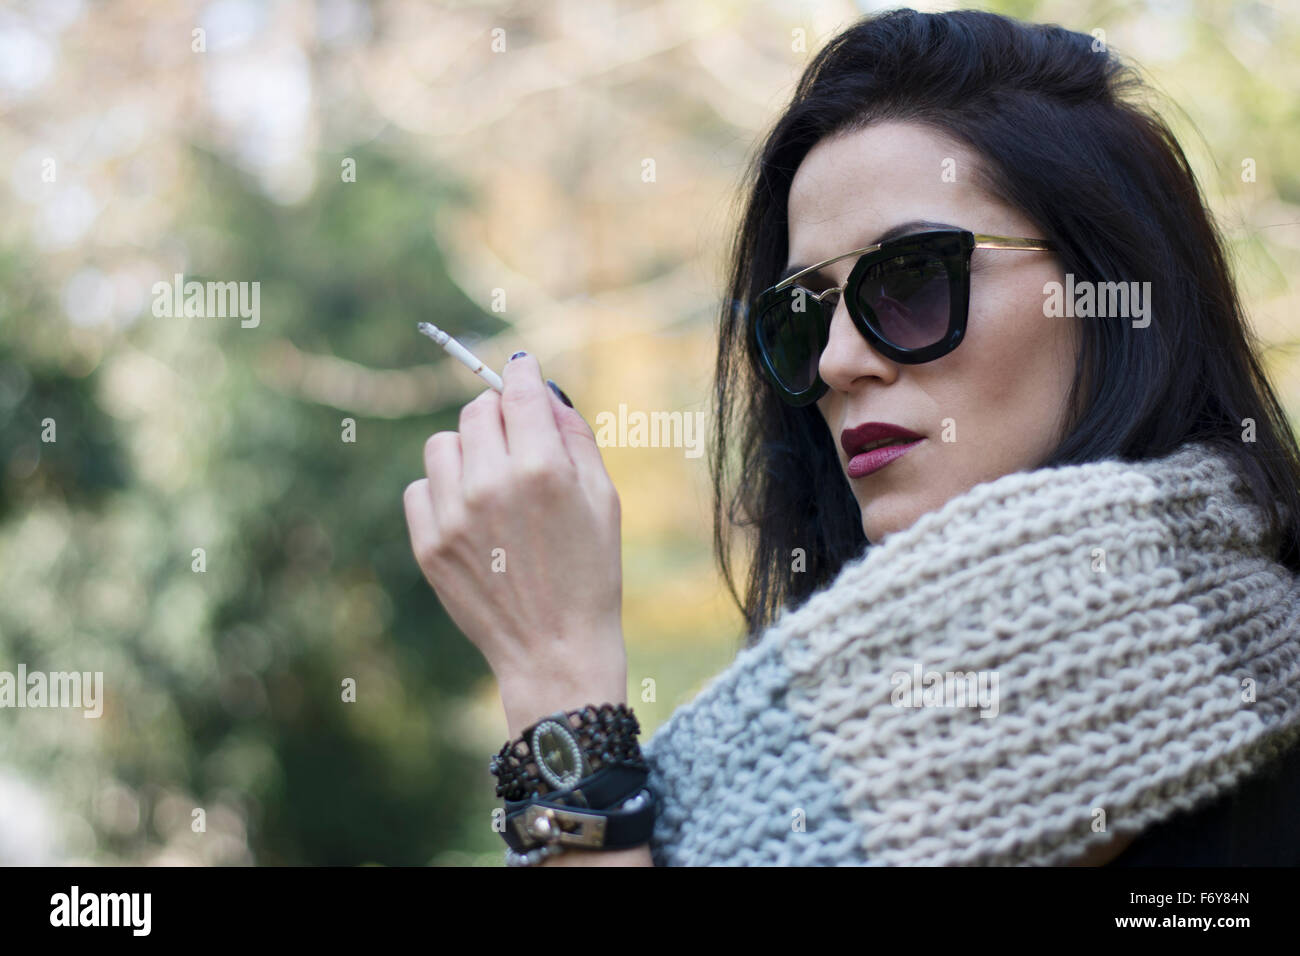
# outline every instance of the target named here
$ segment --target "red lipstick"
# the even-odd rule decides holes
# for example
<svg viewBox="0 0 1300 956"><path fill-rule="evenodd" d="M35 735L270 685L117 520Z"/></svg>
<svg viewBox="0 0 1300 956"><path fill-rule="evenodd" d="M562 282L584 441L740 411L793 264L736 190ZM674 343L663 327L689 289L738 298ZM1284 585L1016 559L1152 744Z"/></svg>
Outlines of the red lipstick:
<svg viewBox="0 0 1300 956"><path fill-rule="evenodd" d="M891 423L868 422L841 432L841 445L848 459L847 472L850 479L858 478L877 471L915 447L924 437L916 433Z"/></svg>

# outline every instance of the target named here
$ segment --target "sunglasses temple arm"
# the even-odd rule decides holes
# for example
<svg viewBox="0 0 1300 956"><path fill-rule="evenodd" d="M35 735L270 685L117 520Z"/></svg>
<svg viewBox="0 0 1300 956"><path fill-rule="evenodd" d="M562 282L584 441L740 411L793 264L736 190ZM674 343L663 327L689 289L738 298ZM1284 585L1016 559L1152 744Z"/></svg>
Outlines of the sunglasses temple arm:
<svg viewBox="0 0 1300 956"><path fill-rule="evenodd" d="M1045 251L1055 249L1051 242L1044 240L995 236L975 234L975 248L988 249L1017 250L1033 251L1040 250Z"/></svg>

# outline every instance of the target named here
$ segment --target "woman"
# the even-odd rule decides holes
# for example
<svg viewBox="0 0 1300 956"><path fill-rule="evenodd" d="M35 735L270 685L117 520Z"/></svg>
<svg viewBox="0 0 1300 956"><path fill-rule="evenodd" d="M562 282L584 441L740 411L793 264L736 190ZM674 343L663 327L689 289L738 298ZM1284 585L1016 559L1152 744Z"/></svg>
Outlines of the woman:
<svg viewBox="0 0 1300 956"><path fill-rule="evenodd" d="M465 407L459 432L437 433L426 446L426 478L406 490L412 544L435 591L496 672L516 749L498 756L514 862L584 865L755 863L1023 863L1190 862L1198 834L1229 827L1245 793L1277 796L1300 730L1300 452L1252 348L1221 244L1184 155L1161 120L1133 104L1138 80L1088 36L970 11L925 15L903 10L861 20L818 53L758 155L732 257L729 302L722 315L716 382L715 543L729 585L728 530L733 522L753 528L744 609L750 644L694 701L676 711L643 750L604 763L645 770L616 797L562 799L602 765L595 753L627 727L591 717L529 736L543 716L626 699L617 499L582 418L548 393L530 356L508 362L503 395L488 391ZM649 841L616 849L555 851L556 831L643 814L645 772L655 807ZM483 555L502 546L511 570L495 575ZM1208 862L1248 862L1234 843Z"/></svg>

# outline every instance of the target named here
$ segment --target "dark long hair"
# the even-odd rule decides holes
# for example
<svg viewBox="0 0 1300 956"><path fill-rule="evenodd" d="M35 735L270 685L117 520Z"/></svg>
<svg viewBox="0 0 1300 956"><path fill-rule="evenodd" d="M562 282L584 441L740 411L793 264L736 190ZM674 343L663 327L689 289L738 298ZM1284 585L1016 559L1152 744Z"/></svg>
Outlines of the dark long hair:
<svg viewBox="0 0 1300 956"><path fill-rule="evenodd" d="M1257 356L1220 238L1183 151L1164 122L1142 102L1146 87L1134 69L1081 33L970 10L928 15L899 9L863 19L834 38L815 56L748 170L744 212L730 250L729 293L721 313L710 452L716 555L729 590L743 612L751 641L785 607L801 603L867 547L859 510L817 406L787 407L761 379L747 321L747 303L777 280L787 257L787 200L791 181L804 156L822 138L884 119L922 122L970 146L982 160L981 183L1004 202L1026 214L1057 247L1066 272L1088 282L1150 280L1151 325L1135 332L1127 322L1083 322L1065 437L1042 467L1114 458L1128 462L1161 457L1189 440L1206 441L1237 460L1280 537L1278 560L1300 571L1300 450ZM748 581L743 598L737 592L730 546L733 526L748 529ZM1255 444L1243 443L1244 419L1255 420ZM791 555L803 548L803 566Z"/></svg>

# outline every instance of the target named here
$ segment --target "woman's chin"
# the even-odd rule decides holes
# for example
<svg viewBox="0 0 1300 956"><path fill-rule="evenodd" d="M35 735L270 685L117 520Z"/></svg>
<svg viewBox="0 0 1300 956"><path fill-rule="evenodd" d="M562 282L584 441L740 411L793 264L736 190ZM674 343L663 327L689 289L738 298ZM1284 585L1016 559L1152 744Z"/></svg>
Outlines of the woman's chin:
<svg viewBox="0 0 1300 956"><path fill-rule="evenodd" d="M880 502L874 502L862 510L862 527L867 538L873 545L881 543L886 537L909 527L920 514L903 507L888 507Z"/></svg>

